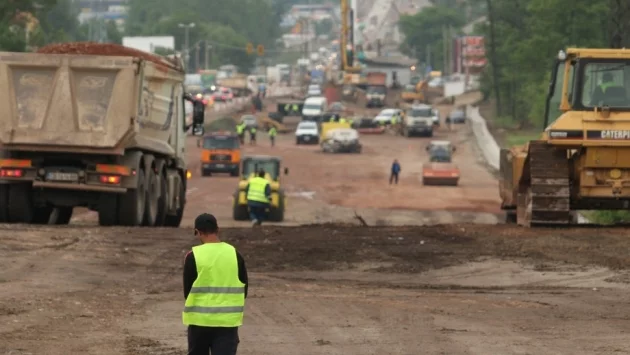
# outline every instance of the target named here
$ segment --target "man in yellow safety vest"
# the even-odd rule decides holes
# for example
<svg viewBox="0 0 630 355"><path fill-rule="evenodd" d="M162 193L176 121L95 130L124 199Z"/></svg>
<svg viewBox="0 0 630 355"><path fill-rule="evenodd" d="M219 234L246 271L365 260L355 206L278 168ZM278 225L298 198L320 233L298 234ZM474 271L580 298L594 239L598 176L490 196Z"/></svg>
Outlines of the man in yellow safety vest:
<svg viewBox="0 0 630 355"><path fill-rule="evenodd" d="M246 188L246 193L252 226L260 226L265 218L267 209L270 207L271 197L271 188L269 182L265 177L265 171L261 169L257 174L257 176L250 180Z"/></svg>
<svg viewBox="0 0 630 355"><path fill-rule="evenodd" d="M245 133L246 123L244 122L242 122L236 126L237 135L238 135L240 143L243 144L245 143Z"/></svg>
<svg viewBox="0 0 630 355"><path fill-rule="evenodd" d="M243 257L236 250L233 246L221 241L218 237L218 224L216 218L212 215L204 213L195 218L194 233L200 240L202 244L194 247L186 255L184 265L184 283L185 307L183 313L183 322L188 328L188 355L207 355L211 351L212 355L235 355L239 343L238 328L243 322L244 308L248 290L248 276Z"/></svg>
<svg viewBox="0 0 630 355"><path fill-rule="evenodd" d="M272 126L268 132L272 148L273 147L275 146L275 138L277 134L277 129L274 127L276 126Z"/></svg>

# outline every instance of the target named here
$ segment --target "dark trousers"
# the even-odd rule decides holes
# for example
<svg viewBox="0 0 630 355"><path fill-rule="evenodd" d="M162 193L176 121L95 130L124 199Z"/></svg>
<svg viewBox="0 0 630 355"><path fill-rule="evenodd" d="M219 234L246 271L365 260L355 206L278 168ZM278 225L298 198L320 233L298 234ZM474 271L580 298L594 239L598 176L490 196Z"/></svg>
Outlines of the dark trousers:
<svg viewBox="0 0 630 355"><path fill-rule="evenodd" d="M246 134L242 133L238 135L240 143L243 144L245 144L245 135Z"/></svg>
<svg viewBox="0 0 630 355"><path fill-rule="evenodd" d="M253 205L249 204L249 209L250 217L251 221L257 220L259 225L263 223L262 222L266 216L266 207L262 206Z"/></svg>
<svg viewBox="0 0 630 355"><path fill-rule="evenodd" d="M256 142L256 134L254 133L250 133L250 144L255 144Z"/></svg>
<svg viewBox="0 0 630 355"><path fill-rule="evenodd" d="M188 329L188 355L236 355L239 342L238 329L237 327L224 328L220 327L211 327L189 326Z"/></svg>
<svg viewBox="0 0 630 355"><path fill-rule="evenodd" d="M274 145L275 147L275 137L271 136L270 139L272 148Z"/></svg>
<svg viewBox="0 0 630 355"><path fill-rule="evenodd" d="M390 176L389 182L391 185L394 181L396 185L397 183L398 185L398 173L392 172Z"/></svg>

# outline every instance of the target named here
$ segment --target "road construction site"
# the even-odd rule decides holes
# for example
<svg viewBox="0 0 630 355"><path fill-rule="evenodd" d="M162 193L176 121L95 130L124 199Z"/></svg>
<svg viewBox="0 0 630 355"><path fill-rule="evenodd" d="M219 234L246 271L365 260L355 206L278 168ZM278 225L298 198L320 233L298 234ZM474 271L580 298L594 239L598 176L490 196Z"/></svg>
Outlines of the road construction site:
<svg viewBox="0 0 630 355"><path fill-rule="evenodd" d="M200 176L197 137L188 136L187 149L193 175L189 181L182 229L97 227L95 212L76 211L70 226L0 226L0 354L181 354L186 347L185 329L181 324L182 295L181 278L184 255L197 241L192 232L192 220L201 212L215 213L223 229L220 237L236 246L245 257L250 274L250 288L239 353L247 355L342 354L614 354L630 352L627 335L630 330L628 304L630 242L624 229L526 229L501 223L497 183L480 158L467 125L455 125L453 132L441 127L432 139L449 139L458 147L455 159L463 176L458 187L424 187L419 172L427 157L424 148L431 138L405 138L389 134L362 136L362 154L321 154L319 146L295 145L294 135L280 135L273 149L262 131L258 136L258 146L244 146L244 154L279 155L290 174L281 178L289 199L284 223L253 230L247 222L232 222L232 196L238 179L227 175ZM390 186L387 180L392 159L401 161L402 175L398 186ZM476 93L456 98L456 105L471 104L479 98ZM443 117L452 109L452 105L437 105Z"/></svg>

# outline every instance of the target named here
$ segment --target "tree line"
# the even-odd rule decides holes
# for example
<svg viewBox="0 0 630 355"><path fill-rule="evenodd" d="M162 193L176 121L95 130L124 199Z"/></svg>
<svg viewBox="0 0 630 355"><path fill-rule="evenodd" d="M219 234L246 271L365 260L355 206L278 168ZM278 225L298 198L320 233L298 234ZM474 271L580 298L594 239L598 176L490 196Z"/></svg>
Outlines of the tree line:
<svg viewBox="0 0 630 355"><path fill-rule="evenodd" d="M542 128L545 96L547 92L553 62L560 50L569 47L614 48L630 47L630 1L624 0L433 0L435 7L429 7L412 16L402 16L399 26L406 38L401 48L408 54L415 55L421 62L427 59L427 49L435 48L432 54L435 67L442 70L443 27L451 28L454 35L462 35L465 24L481 19L471 34L484 35L488 63L482 79L482 90L486 98L492 98L496 105L497 121L520 128L529 127Z"/></svg>
<svg viewBox="0 0 630 355"><path fill-rule="evenodd" d="M195 49L197 44L201 44L199 55L203 64L206 60L205 55L212 66L229 63L248 68L257 56L247 54L245 50L247 43L260 44L271 50L279 48L278 39L282 33L280 25L282 17L293 4L300 3L300 0L232 0L228 1L208 0L183 0L179 1L163 0L129 0L129 10L123 34L113 21L102 21L98 23L88 23L81 25L77 19L81 10L76 2L71 0L21 0L0 2L0 51L24 51L51 43L94 40L98 38L107 42L120 43L123 36L157 36L161 35L174 36L177 50L183 49L185 42L185 30L178 25L195 23L195 27L189 30L189 44ZM100 37L95 36L95 29L99 30Z"/></svg>

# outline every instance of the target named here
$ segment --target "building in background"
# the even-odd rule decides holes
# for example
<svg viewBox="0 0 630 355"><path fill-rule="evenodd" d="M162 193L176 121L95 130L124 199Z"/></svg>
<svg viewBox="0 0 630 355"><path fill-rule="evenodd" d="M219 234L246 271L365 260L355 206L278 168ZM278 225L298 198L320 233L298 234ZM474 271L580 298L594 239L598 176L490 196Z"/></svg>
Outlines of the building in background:
<svg viewBox="0 0 630 355"><path fill-rule="evenodd" d="M73 0L81 10L78 18L80 23L89 23L98 22L92 20L105 21L103 22L114 21L120 31L123 31L128 11L128 0ZM94 29L93 39L98 40L98 29Z"/></svg>

